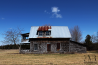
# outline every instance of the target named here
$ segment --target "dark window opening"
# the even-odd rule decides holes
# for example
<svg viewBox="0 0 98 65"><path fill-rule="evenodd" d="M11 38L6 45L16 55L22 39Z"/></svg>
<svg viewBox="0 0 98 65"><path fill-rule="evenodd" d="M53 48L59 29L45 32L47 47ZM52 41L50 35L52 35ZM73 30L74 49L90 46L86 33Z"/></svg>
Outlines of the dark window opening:
<svg viewBox="0 0 98 65"><path fill-rule="evenodd" d="M43 32L41 31L39 31L39 36L43 36Z"/></svg>
<svg viewBox="0 0 98 65"><path fill-rule="evenodd" d="M21 44L21 49L23 50L30 49L30 43L23 43L25 44Z"/></svg>
<svg viewBox="0 0 98 65"><path fill-rule="evenodd" d="M37 31L36 35L43 36L47 36L51 35L51 31Z"/></svg>
<svg viewBox="0 0 98 65"><path fill-rule="evenodd" d="M50 32L48 31L46 31L46 35L50 35Z"/></svg>
<svg viewBox="0 0 98 65"><path fill-rule="evenodd" d="M29 37L27 37L23 36L23 39L29 39Z"/></svg>
<svg viewBox="0 0 98 65"><path fill-rule="evenodd" d="M51 44L47 44L47 51L51 51Z"/></svg>
<svg viewBox="0 0 98 65"><path fill-rule="evenodd" d="M34 44L34 50L38 50L38 44Z"/></svg>
<svg viewBox="0 0 98 65"><path fill-rule="evenodd" d="M57 43L57 50L61 49L60 48L60 43Z"/></svg>

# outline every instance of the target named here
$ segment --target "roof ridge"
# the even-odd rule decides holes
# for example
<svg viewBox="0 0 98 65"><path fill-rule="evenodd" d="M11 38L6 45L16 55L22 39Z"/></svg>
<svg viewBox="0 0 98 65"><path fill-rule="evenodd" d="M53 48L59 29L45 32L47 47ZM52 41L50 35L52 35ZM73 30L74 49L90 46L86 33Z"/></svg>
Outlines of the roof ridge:
<svg viewBox="0 0 98 65"><path fill-rule="evenodd" d="M67 26L51 26L54 27L69 27ZM38 26L30 26L33 27L40 27Z"/></svg>

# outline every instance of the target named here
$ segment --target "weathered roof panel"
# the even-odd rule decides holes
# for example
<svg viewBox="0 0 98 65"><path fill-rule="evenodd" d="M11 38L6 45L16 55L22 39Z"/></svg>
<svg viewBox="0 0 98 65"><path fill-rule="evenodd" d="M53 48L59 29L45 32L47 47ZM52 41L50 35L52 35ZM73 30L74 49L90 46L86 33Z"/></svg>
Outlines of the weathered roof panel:
<svg viewBox="0 0 98 65"><path fill-rule="evenodd" d="M69 30L67 26L51 26L51 37L54 38L71 38L71 35ZM37 38L38 36L37 34L36 36L37 30L39 27L40 26L38 26L32 26L30 31L29 38Z"/></svg>

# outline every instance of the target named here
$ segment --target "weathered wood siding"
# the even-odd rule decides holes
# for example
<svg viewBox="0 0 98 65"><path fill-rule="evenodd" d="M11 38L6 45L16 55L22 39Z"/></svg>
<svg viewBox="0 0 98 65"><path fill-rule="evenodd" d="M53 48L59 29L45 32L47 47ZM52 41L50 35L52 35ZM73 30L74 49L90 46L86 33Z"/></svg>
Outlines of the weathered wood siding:
<svg viewBox="0 0 98 65"><path fill-rule="evenodd" d="M74 42L70 42L70 41L65 41L64 42L62 41L62 42L56 41L56 42L41 42L41 41L30 41L30 51L29 51L30 53L48 53L48 51L47 51L47 44L51 44L51 51L49 51L49 52L52 52L53 53L81 52L81 53L85 53L86 52L86 47L83 46L83 45ZM34 44L38 44L38 50L34 50ZM60 49L59 50L57 50L57 43L60 43ZM26 50L25 53L26 53ZM27 52L28 52L28 51Z"/></svg>
<svg viewBox="0 0 98 65"><path fill-rule="evenodd" d="M83 46L75 43L74 42L70 42L70 52L76 52L85 53L86 51L86 47Z"/></svg>
<svg viewBox="0 0 98 65"><path fill-rule="evenodd" d="M39 49L40 53L47 53L47 43L43 42L45 43L39 43Z"/></svg>
<svg viewBox="0 0 98 65"><path fill-rule="evenodd" d="M64 42L62 43L61 44L61 52L69 52L69 42Z"/></svg>
<svg viewBox="0 0 98 65"><path fill-rule="evenodd" d="M47 53L47 44L46 43L36 42L31 41L30 44L30 52L37 53ZM34 51L34 44L38 44L38 50Z"/></svg>
<svg viewBox="0 0 98 65"><path fill-rule="evenodd" d="M30 39L22 39L21 42L25 42L29 40Z"/></svg>
<svg viewBox="0 0 98 65"><path fill-rule="evenodd" d="M51 52L52 52L56 53L57 51L57 44L55 43L50 43L51 45Z"/></svg>
<svg viewBox="0 0 98 65"><path fill-rule="evenodd" d="M30 42L30 52L33 52L34 48L32 47L34 47L33 44L34 46L33 42Z"/></svg>
<svg viewBox="0 0 98 65"><path fill-rule="evenodd" d="M48 43L51 44L51 51L50 52L56 53L65 52L69 52L69 42L61 42L60 44L60 48L61 49L57 50L57 43L59 42L47 42L49 43L45 42L35 42L31 41L30 44L30 52L37 53L47 53L48 52L47 49L47 45ZM38 50L36 51L34 51L34 44L38 44Z"/></svg>

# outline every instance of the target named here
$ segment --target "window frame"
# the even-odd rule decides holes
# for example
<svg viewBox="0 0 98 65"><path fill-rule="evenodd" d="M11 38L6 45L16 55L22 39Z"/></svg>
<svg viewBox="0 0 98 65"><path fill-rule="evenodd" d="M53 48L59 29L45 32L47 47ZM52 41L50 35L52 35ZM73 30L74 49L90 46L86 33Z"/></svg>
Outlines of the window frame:
<svg viewBox="0 0 98 65"><path fill-rule="evenodd" d="M40 36L43 36L43 32L41 31L39 31L38 34ZM42 35L40 35L40 34L41 34Z"/></svg>
<svg viewBox="0 0 98 65"><path fill-rule="evenodd" d="M57 51L61 50L61 42L60 45L60 49L58 50L57 48Z"/></svg>
<svg viewBox="0 0 98 65"><path fill-rule="evenodd" d="M23 36L23 40L24 38L25 40L30 38L27 36Z"/></svg>
<svg viewBox="0 0 98 65"><path fill-rule="evenodd" d="M38 44L36 42L34 45L34 51L37 51L38 51L39 47L38 49ZM37 44L37 50L35 48L35 44Z"/></svg>
<svg viewBox="0 0 98 65"><path fill-rule="evenodd" d="M46 31L46 34L45 34L46 36L50 36L50 31ZM48 32L48 33L47 32ZM47 34L48 34L48 35Z"/></svg>

